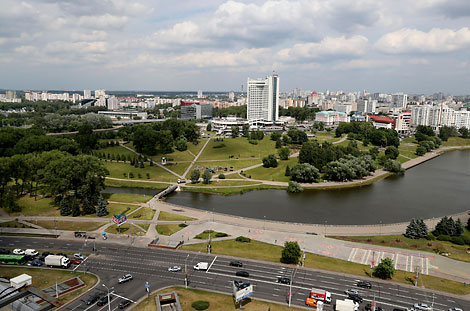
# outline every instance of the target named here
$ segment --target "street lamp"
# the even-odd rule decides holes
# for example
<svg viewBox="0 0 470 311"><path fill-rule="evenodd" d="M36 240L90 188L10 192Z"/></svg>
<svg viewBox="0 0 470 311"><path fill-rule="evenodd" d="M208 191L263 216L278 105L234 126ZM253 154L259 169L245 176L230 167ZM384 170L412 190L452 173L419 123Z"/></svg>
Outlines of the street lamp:
<svg viewBox="0 0 470 311"><path fill-rule="evenodd" d="M189 287L188 286L188 278L187 265L187 261L189 257L190 254L188 254L185 260L185 288Z"/></svg>
<svg viewBox="0 0 470 311"><path fill-rule="evenodd" d="M108 292L107 297L108 295L108 311L111 311L110 300L110 290L112 290L115 288L113 287L110 289L103 283L102 285L106 288Z"/></svg>
<svg viewBox="0 0 470 311"><path fill-rule="evenodd" d="M263 230L265 230L265 228L266 216L264 216Z"/></svg>

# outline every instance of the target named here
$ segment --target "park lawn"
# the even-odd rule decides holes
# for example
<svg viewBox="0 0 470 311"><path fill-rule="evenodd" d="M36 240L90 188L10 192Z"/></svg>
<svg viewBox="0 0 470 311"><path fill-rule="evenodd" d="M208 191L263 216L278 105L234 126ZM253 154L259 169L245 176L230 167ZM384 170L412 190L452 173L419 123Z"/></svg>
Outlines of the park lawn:
<svg viewBox="0 0 470 311"><path fill-rule="evenodd" d="M33 228L25 224L18 222L20 221L12 220L14 221L10 221L0 222L0 227L7 228Z"/></svg>
<svg viewBox="0 0 470 311"><path fill-rule="evenodd" d="M134 224L140 227L146 231L147 231L150 225L148 224Z"/></svg>
<svg viewBox="0 0 470 311"><path fill-rule="evenodd" d="M262 166L252 169L245 171L245 176L251 176L252 179L263 180L279 181L283 182L287 182L290 180L290 176L285 176L285 171L288 164L291 170L298 162L298 158L296 157L294 158L289 158L289 160L278 161L278 167L274 168L266 168Z"/></svg>
<svg viewBox="0 0 470 311"><path fill-rule="evenodd" d="M222 174L230 172L230 168L232 166L234 171L246 168L255 165L263 163L261 159L249 159L245 160L235 160L213 161L199 161L195 163L194 168L199 168L200 170L204 170L207 168L212 168L216 171L215 175ZM226 167L227 171L224 171Z"/></svg>
<svg viewBox="0 0 470 311"><path fill-rule="evenodd" d="M191 306L193 302L201 300L207 301L211 304L207 310L212 311L219 311L236 310L240 308L239 304L235 304L232 295L224 294L201 290L191 289L187 289L180 287L173 287L164 289L153 294L148 298L141 301L134 309L141 311L152 311L156 310L155 295L160 294L169 293L175 291L178 295L180 302L183 311L194 311L195 309ZM292 307L286 308L288 306L249 298L244 300L243 301L242 306L243 310L250 311L257 311L264 310L275 311L292 310L296 311L305 310L300 308Z"/></svg>
<svg viewBox="0 0 470 311"><path fill-rule="evenodd" d="M448 141L443 141L442 144L444 146L470 146L470 138L454 137L450 137L449 136Z"/></svg>
<svg viewBox="0 0 470 311"><path fill-rule="evenodd" d="M279 189L284 190L288 187L280 186L264 185L260 183L256 183L258 184L235 187L226 187L222 188L212 187L181 187L185 191L191 191L195 192L208 193L224 195L242 194L249 191L267 189Z"/></svg>
<svg viewBox="0 0 470 311"><path fill-rule="evenodd" d="M118 226L114 224L110 226L106 229L106 232L111 234L125 234L140 235L144 235L145 233L144 229L142 227L136 226L133 225L129 223L126 223L120 226L120 233L118 231Z"/></svg>
<svg viewBox="0 0 470 311"><path fill-rule="evenodd" d="M25 195L17 200L16 202L21 208L21 212L17 212L9 213L10 216L17 216L21 215L30 216L60 216L60 214L57 206L53 205L53 199L40 197L38 196L36 202L34 197L29 197L29 195Z"/></svg>
<svg viewBox="0 0 470 311"><path fill-rule="evenodd" d="M125 180L121 180L105 179L105 185L106 187L110 187L127 188L125 187L133 188L154 189L155 189L155 193L157 193L164 189L166 189L169 185L170 184L140 181L132 180L133 179Z"/></svg>
<svg viewBox="0 0 470 311"><path fill-rule="evenodd" d="M218 234L220 235L222 235L218 237L225 237L230 236L225 233L221 232L216 232L212 230L206 230L202 232L194 237L195 239L208 240L210 235L211 239L216 238ZM225 236L221 236L223 235L225 235Z"/></svg>
<svg viewBox="0 0 470 311"><path fill-rule="evenodd" d="M424 251L434 253L440 252L443 253L449 253L448 257L465 262L470 262L470 255L466 253L468 246L462 245L457 245L447 241L429 240L423 239L411 239L407 238L403 235L387 235L385 236L334 236L331 238L361 243L371 244L390 247ZM470 237L470 233L466 228L464 234Z"/></svg>
<svg viewBox="0 0 470 311"><path fill-rule="evenodd" d="M145 203L151 199L153 197L149 196L137 194L123 193L103 193L103 197L108 200L110 201L128 203Z"/></svg>
<svg viewBox="0 0 470 311"><path fill-rule="evenodd" d="M138 206L134 205L125 204L113 203L109 203L107 207L108 212L109 212L108 216L104 216L107 217L113 217L114 214L125 214L127 215L138 208ZM95 213L91 215L87 215L87 217L97 217Z"/></svg>
<svg viewBox="0 0 470 311"><path fill-rule="evenodd" d="M98 153L104 153L107 158L107 154L114 155L115 155L116 158L119 153L122 162L125 160L121 158L124 156L126 161L127 161L128 156L132 159L137 156L135 153L121 146L112 146L114 147L110 147L98 149L93 151L95 154Z"/></svg>
<svg viewBox="0 0 470 311"><path fill-rule="evenodd" d="M187 168L191 163L189 162L184 162L182 163L172 163L165 166L165 167L179 175L183 175ZM177 177L173 175L176 179L177 179Z"/></svg>
<svg viewBox="0 0 470 311"><path fill-rule="evenodd" d="M182 227L178 224L159 224L157 225L156 226L156 230L159 234L169 236L183 229L185 227Z"/></svg>
<svg viewBox="0 0 470 311"><path fill-rule="evenodd" d="M15 267L10 266L8 267L0 267L0 275L9 278L15 277L22 274L27 274L32 276L32 286L41 289L49 287L55 284L57 279L59 283L70 279L77 276L86 284L86 286L61 296L59 299L63 304L76 298L87 291L96 284L98 279L94 274L78 272L50 269L35 268Z"/></svg>
<svg viewBox="0 0 470 311"><path fill-rule="evenodd" d="M223 241L211 241L211 252L217 254L248 258L279 263L283 247L252 240L248 243L238 242L234 240L225 240ZM306 254L305 266L312 268L362 276L370 276L370 266L364 265L309 253ZM428 288L458 294L470 294L470 286L464 286L462 283L427 275L421 275L424 286ZM408 284L414 284L414 273L397 270L391 281ZM204 243L181 246L185 250L199 251L207 248L207 242Z"/></svg>
<svg viewBox="0 0 470 311"><path fill-rule="evenodd" d="M246 178L244 178L237 173L229 172L224 172L222 173L218 173L214 175L215 177L216 175L217 179L220 174L224 174L227 180L228 179L239 179L241 180ZM228 174L231 173L233 174Z"/></svg>
<svg viewBox="0 0 470 311"><path fill-rule="evenodd" d="M195 145L192 143L188 142L187 147L188 145L188 150L192 152L196 157L197 155L204 145L206 143L207 139L208 138L198 139L198 143L199 144Z"/></svg>
<svg viewBox="0 0 470 311"><path fill-rule="evenodd" d="M260 182L247 180L243 179L244 180L225 180L221 179L223 180L214 180L210 181L210 184L205 184L202 182L200 182L196 184L189 183L184 186L187 188L189 188L193 186L197 188L202 187L221 187L240 186L244 186L261 184Z"/></svg>
<svg viewBox="0 0 470 311"><path fill-rule="evenodd" d="M148 220L152 220L155 213L155 210L152 209L147 207L142 207L140 209L128 216L128 218L133 219Z"/></svg>
<svg viewBox="0 0 470 311"><path fill-rule="evenodd" d="M405 162L409 161L410 159L406 157L402 156L404 155L399 155L397 159L397 161L398 161L402 164Z"/></svg>
<svg viewBox="0 0 470 311"><path fill-rule="evenodd" d="M33 220L29 221L46 229L68 230L73 231L92 231L96 230L106 224L107 222L78 221L52 220Z"/></svg>
<svg viewBox="0 0 470 311"><path fill-rule="evenodd" d="M199 158L201 161L206 160L225 160L229 159L229 156L233 156L234 159L239 158L260 158L271 154L275 154L278 152L275 148L275 142L266 137L262 140L258 140L256 145L250 144L247 138L240 137L238 138L226 138L222 141L216 141L213 139L209 142ZM218 146L223 146L220 148L213 148Z"/></svg>
<svg viewBox="0 0 470 311"><path fill-rule="evenodd" d="M158 220L167 221L187 221L196 220L196 218L194 218L169 212L161 211L159 214Z"/></svg>
<svg viewBox="0 0 470 311"><path fill-rule="evenodd" d="M193 161L194 157L194 156L186 150L184 151L179 151L175 150L174 152L167 154L159 154L152 156L147 156L157 162L161 163L161 161L162 157L166 157L168 162Z"/></svg>
<svg viewBox="0 0 470 311"><path fill-rule="evenodd" d="M133 179L148 180L168 182L173 182L177 180L177 177L157 165L151 166L147 164L144 168L135 168L135 167L125 163L108 162L104 162L105 166L109 171L109 177L132 180ZM134 178L128 178L130 172L134 173ZM147 179L146 173L149 173L150 177ZM137 178L139 173L141 174L141 178Z"/></svg>

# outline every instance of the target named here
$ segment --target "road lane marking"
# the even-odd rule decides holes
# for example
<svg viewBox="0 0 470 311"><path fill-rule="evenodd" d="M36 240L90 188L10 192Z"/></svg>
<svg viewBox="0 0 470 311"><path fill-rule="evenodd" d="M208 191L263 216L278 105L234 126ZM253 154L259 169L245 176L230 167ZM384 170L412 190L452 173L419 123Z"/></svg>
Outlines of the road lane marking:
<svg viewBox="0 0 470 311"><path fill-rule="evenodd" d="M206 272L206 273L209 272L209 271L217 258L217 255L213 260Z"/></svg>

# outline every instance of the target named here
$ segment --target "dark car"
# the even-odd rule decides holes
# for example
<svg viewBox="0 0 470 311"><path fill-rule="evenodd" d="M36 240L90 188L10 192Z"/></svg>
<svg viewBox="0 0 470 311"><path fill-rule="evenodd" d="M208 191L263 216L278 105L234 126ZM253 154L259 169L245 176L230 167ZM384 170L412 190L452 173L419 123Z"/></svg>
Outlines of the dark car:
<svg viewBox="0 0 470 311"><path fill-rule="evenodd" d="M240 261L231 261L230 264L230 266L241 267L243 267L243 263Z"/></svg>
<svg viewBox="0 0 470 311"><path fill-rule="evenodd" d="M104 296L98 300L97 305L99 306L103 306L107 304L108 302L108 296L106 296L108 295ZM112 300L112 296L110 296L110 301Z"/></svg>
<svg viewBox="0 0 470 311"><path fill-rule="evenodd" d="M54 253L46 251L47 252L44 252L40 255L44 257L45 257L49 255L54 255Z"/></svg>
<svg viewBox="0 0 470 311"><path fill-rule="evenodd" d="M354 301L355 302L359 303L359 304L363 302L363 298L359 295L357 294L350 294L349 293L348 298Z"/></svg>
<svg viewBox="0 0 470 311"><path fill-rule="evenodd" d="M11 252L9 250L2 248L0 248L0 254L8 254Z"/></svg>
<svg viewBox="0 0 470 311"><path fill-rule="evenodd" d="M246 271L237 271L236 274L236 276L247 277L249 277L249 273Z"/></svg>
<svg viewBox="0 0 470 311"><path fill-rule="evenodd" d="M31 263L32 266L40 266L44 265L44 262L43 262L39 260L33 260Z"/></svg>
<svg viewBox="0 0 470 311"><path fill-rule="evenodd" d="M62 253L57 253L57 255L66 257L67 259L68 257L66 254Z"/></svg>
<svg viewBox="0 0 470 311"><path fill-rule="evenodd" d="M285 277L278 277L277 282L279 283L286 284L290 284L290 282L291 282L289 278Z"/></svg>
<svg viewBox="0 0 470 311"><path fill-rule="evenodd" d="M372 286L370 282L366 281L358 281L356 285L359 287L371 289L369 288L372 288Z"/></svg>
<svg viewBox="0 0 470 311"><path fill-rule="evenodd" d="M372 310L371 303L370 303L366 305L365 308L366 311L370 311ZM383 311L383 310L380 306L376 306L375 310L378 311Z"/></svg>
<svg viewBox="0 0 470 311"><path fill-rule="evenodd" d="M100 295L96 294L91 296L90 296L87 301L86 304L89 305L93 304L94 303L100 299Z"/></svg>
<svg viewBox="0 0 470 311"><path fill-rule="evenodd" d="M130 305L131 303L131 301L126 299L123 299L119 304L119 309L123 309Z"/></svg>

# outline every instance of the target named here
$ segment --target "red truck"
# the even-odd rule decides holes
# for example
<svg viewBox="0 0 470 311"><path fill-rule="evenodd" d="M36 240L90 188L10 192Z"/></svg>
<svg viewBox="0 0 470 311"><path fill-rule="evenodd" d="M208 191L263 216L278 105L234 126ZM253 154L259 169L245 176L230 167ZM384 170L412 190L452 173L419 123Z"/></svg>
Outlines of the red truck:
<svg viewBox="0 0 470 311"><path fill-rule="evenodd" d="M316 289L312 288L310 294L309 298L311 298L322 301L326 303L331 303L331 293L327 291L319 289Z"/></svg>

